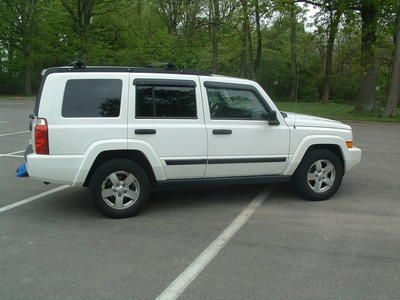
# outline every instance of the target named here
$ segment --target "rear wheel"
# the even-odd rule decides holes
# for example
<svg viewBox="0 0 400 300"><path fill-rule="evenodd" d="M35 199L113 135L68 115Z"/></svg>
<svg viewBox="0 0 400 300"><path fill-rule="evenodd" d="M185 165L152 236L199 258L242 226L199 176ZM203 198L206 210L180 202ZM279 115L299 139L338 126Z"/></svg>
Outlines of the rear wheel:
<svg viewBox="0 0 400 300"><path fill-rule="evenodd" d="M328 199L335 194L340 186L344 172L342 163L337 155L329 150L321 149L315 149L308 153L303 159L292 178L296 190L299 195L308 200L319 201Z"/></svg>
<svg viewBox="0 0 400 300"><path fill-rule="evenodd" d="M92 177L89 185L91 198L96 208L104 215L111 218L124 218L134 216L148 199L150 192L150 186L148 176L141 166L134 162L126 159L116 159L105 162L102 166L98 167Z"/></svg>

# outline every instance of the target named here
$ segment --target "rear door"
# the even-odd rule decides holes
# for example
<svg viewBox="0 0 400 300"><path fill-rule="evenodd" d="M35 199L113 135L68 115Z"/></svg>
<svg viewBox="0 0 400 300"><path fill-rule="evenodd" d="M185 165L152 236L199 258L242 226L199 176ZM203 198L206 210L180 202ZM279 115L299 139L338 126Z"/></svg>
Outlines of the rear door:
<svg viewBox="0 0 400 300"><path fill-rule="evenodd" d="M137 73L130 73L130 91L128 117L128 142L128 148L136 140L144 141L152 147L160 158L167 179L202 178L205 172L207 155L207 136L205 127L200 87L198 76L184 75Z"/></svg>

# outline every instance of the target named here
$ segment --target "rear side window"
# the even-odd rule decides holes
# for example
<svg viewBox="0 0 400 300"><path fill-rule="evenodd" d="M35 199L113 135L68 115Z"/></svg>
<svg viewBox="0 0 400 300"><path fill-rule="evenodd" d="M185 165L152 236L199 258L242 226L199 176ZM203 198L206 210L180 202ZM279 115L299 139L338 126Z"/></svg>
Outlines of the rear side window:
<svg viewBox="0 0 400 300"><path fill-rule="evenodd" d="M197 118L196 107L195 87L186 86L146 85L141 86L139 84L136 88L136 118Z"/></svg>
<svg viewBox="0 0 400 300"><path fill-rule="evenodd" d="M120 109L122 89L122 80L118 79L72 79L67 81L65 89L62 107L62 116L68 118L77 118L81 117L85 118L96 117L118 117L120 114Z"/></svg>

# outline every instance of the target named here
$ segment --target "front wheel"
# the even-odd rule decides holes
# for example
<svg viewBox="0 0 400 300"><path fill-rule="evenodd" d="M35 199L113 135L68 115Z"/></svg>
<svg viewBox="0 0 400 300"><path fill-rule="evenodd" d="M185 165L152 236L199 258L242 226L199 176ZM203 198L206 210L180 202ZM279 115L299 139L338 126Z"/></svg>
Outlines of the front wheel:
<svg viewBox="0 0 400 300"><path fill-rule="evenodd" d="M308 200L319 201L328 199L336 193L340 186L344 174L343 165L338 156L329 150L321 149L317 149L308 153L303 159L292 178L296 192L304 198Z"/></svg>
<svg viewBox="0 0 400 300"><path fill-rule="evenodd" d="M150 187L148 176L141 166L131 160L123 159L114 159L106 162L97 168L91 179L89 186L91 199L97 209L106 216L112 218L124 218L134 216L140 209L149 197Z"/></svg>

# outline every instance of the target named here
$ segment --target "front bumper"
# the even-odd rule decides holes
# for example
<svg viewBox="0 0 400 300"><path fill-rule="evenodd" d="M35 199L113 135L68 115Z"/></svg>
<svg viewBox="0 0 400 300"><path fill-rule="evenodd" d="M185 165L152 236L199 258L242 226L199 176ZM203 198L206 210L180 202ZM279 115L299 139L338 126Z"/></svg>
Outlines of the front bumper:
<svg viewBox="0 0 400 300"><path fill-rule="evenodd" d="M350 170L354 167L360 163L362 156L362 151L360 148L354 147L348 149L349 154L347 159L345 162L345 170L346 172Z"/></svg>

